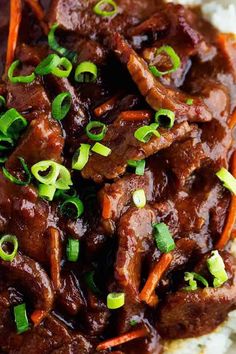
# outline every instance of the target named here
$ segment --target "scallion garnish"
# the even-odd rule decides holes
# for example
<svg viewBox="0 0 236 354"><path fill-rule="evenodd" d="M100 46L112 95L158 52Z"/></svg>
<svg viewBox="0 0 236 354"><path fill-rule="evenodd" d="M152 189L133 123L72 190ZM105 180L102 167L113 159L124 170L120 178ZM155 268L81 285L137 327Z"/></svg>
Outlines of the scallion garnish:
<svg viewBox="0 0 236 354"><path fill-rule="evenodd" d="M194 291L198 289L197 281L203 284L205 288L206 287L209 287L209 285L207 281L204 277L197 273L193 272L185 272L184 280L187 282L189 282L189 285L183 289L189 291Z"/></svg>
<svg viewBox="0 0 236 354"><path fill-rule="evenodd" d="M19 136L21 132L27 125L28 124L26 119L13 108L11 108L3 114L0 118L0 130L5 136L10 137L17 139Z"/></svg>
<svg viewBox="0 0 236 354"><path fill-rule="evenodd" d="M216 173L216 175L223 183L224 187L231 191L232 193L236 195L236 178L228 171L223 167Z"/></svg>
<svg viewBox="0 0 236 354"><path fill-rule="evenodd" d="M168 55L172 64L172 68L168 70L164 71L161 71L157 69L155 65L151 65L149 66L149 70L151 71L154 76L159 77L168 74L170 74L178 70L181 65L181 61L180 58L175 51L171 46L163 46L158 49L157 49L155 53L155 57L164 52L165 53Z"/></svg>
<svg viewBox="0 0 236 354"><path fill-rule="evenodd" d="M12 175L5 167L2 168L3 174L5 177L13 183L19 185L24 186L28 185L31 181L31 174L29 169L26 163L25 162L24 158L20 157L18 158L21 164L26 175L26 180L24 181L21 180Z"/></svg>
<svg viewBox="0 0 236 354"><path fill-rule="evenodd" d="M83 168L87 163L89 159L89 155L91 146L88 144L81 144L80 146L75 153L72 160L72 169L78 170L82 170Z"/></svg>
<svg viewBox="0 0 236 354"><path fill-rule="evenodd" d="M49 201L52 201L54 197L56 191L56 187L54 185L50 185L42 184L40 183L38 187L38 195L42 198Z"/></svg>
<svg viewBox="0 0 236 354"><path fill-rule="evenodd" d="M193 104L193 99L189 98L186 100L186 104L190 106Z"/></svg>
<svg viewBox="0 0 236 354"><path fill-rule="evenodd" d="M49 54L46 58L41 61L35 69L35 73L38 75L42 76L47 75L52 73L53 69L54 69L59 65L60 61L60 57L56 54Z"/></svg>
<svg viewBox="0 0 236 354"><path fill-rule="evenodd" d="M84 61L78 65L75 71L75 75L74 77L76 82L95 82L97 78L98 72L97 66L92 62L88 61Z"/></svg>
<svg viewBox="0 0 236 354"><path fill-rule="evenodd" d="M165 128L172 128L174 124L175 117L175 113L173 111L166 109L160 109L160 110L156 112L155 117L155 121L161 126Z"/></svg>
<svg viewBox="0 0 236 354"><path fill-rule="evenodd" d="M22 303L22 304L15 306L14 307L14 316L17 329L17 333L20 334L27 331L29 328L29 324L26 311L26 307L25 303Z"/></svg>
<svg viewBox="0 0 236 354"><path fill-rule="evenodd" d="M123 293L117 293L113 292L115 293L109 293L107 296L107 308L112 310L120 308L120 307L124 306L125 302L125 294Z"/></svg>
<svg viewBox="0 0 236 354"><path fill-rule="evenodd" d="M213 282L213 286L215 287L219 287L225 283L228 280L228 276L225 269L225 265L223 260L218 251L217 250L213 250L215 251L212 251L210 258L208 258L207 263L208 269L210 273L214 276Z"/></svg>
<svg viewBox="0 0 236 354"><path fill-rule="evenodd" d="M11 262L15 257L17 253L18 249L18 241L16 236L12 235L5 235L1 237L0 242L0 258L5 261L9 261ZM11 253L5 251L3 248L4 242L5 244L7 243L11 244L13 247L13 249Z"/></svg>
<svg viewBox="0 0 236 354"><path fill-rule="evenodd" d="M100 141L104 138L107 131L107 125L99 121L92 121L86 126L85 130L87 135L91 140L96 141ZM90 132L94 129L95 129L98 128L100 129L100 132L96 133L97 134Z"/></svg>
<svg viewBox="0 0 236 354"><path fill-rule="evenodd" d="M4 108L6 105L6 100L1 94L0 96L0 109Z"/></svg>
<svg viewBox="0 0 236 354"><path fill-rule="evenodd" d="M48 43L51 49L52 49L70 60L74 63L76 62L77 58L77 53L69 50L61 46L60 46L55 37L55 32L59 25L58 23L54 23L50 29L49 33L48 34Z"/></svg>
<svg viewBox="0 0 236 354"><path fill-rule="evenodd" d="M156 137L160 137L160 133L157 130L158 125L157 123L153 123L148 126L146 125L139 128L135 131L134 136L136 139L143 143L147 143L150 139L152 135L155 135Z"/></svg>
<svg viewBox="0 0 236 354"><path fill-rule="evenodd" d="M78 260L79 254L80 245L79 244L79 240L69 238L68 240L67 247L66 252L67 250L67 257L68 261L72 262L76 262Z"/></svg>
<svg viewBox="0 0 236 354"><path fill-rule="evenodd" d="M82 214L84 210L84 206L81 200L77 197L70 197L63 202L60 207L60 210L63 215L72 219L76 219L80 217Z"/></svg>
<svg viewBox="0 0 236 354"><path fill-rule="evenodd" d="M144 160L138 160L140 161L132 160L128 160L127 162L129 166L134 167L135 169L135 173L136 175L140 175L140 176L144 175L146 161Z"/></svg>
<svg viewBox="0 0 236 354"><path fill-rule="evenodd" d="M9 80L13 83L30 83L34 81L36 76L34 72L29 75L23 76L24 75L18 76L14 76L14 73L15 69L19 66L20 62L20 60L15 60L10 66L8 70L8 76Z"/></svg>
<svg viewBox="0 0 236 354"><path fill-rule="evenodd" d="M4 151L12 148L14 144L14 143L13 139L2 134L0 134L0 151Z"/></svg>
<svg viewBox="0 0 236 354"><path fill-rule="evenodd" d="M65 117L68 113L70 109L71 103L72 97L71 99L71 94L68 92L64 92L56 96L52 103L52 114L53 118L60 121L61 120L65 118Z"/></svg>
<svg viewBox="0 0 236 354"><path fill-rule="evenodd" d="M116 14L118 10L118 7L114 0L100 0L94 7L93 9L94 13L100 16L107 17L108 17L112 16ZM105 11L106 7L111 7L111 10L106 10Z"/></svg>
<svg viewBox="0 0 236 354"><path fill-rule="evenodd" d="M133 200L134 203L137 208L143 208L146 204L146 198L145 191L143 189L139 189L134 192L132 196Z"/></svg>
<svg viewBox="0 0 236 354"><path fill-rule="evenodd" d="M168 226L164 223L163 222L161 223L157 223L153 224L154 236L156 243L158 249L163 253L167 253L175 249L175 243L173 238L169 230Z"/></svg>
<svg viewBox="0 0 236 354"><path fill-rule="evenodd" d="M59 189L65 190L69 189L72 184L70 173L68 169L64 166L51 160L46 160L38 162L31 167L31 171L33 175L40 183L48 185L52 185Z"/></svg>
<svg viewBox="0 0 236 354"><path fill-rule="evenodd" d="M88 287L94 294L101 294L101 292L100 290L97 286L94 280L95 271L91 271L85 274L85 280Z"/></svg>
<svg viewBox="0 0 236 354"><path fill-rule="evenodd" d="M104 145L98 142L92 147L91 151L92 150L94 152L103 156L106 157L111 154L111 149Z"/></svg>
<svg viewBox="0 0 236 354"><path fill-rule="evenodd" d="M57 66L56 67L52 69L52 74L58 77L62 78L67 78L70 74L72 70L72 64L66 57L62 57L59 62Z"/></svg>

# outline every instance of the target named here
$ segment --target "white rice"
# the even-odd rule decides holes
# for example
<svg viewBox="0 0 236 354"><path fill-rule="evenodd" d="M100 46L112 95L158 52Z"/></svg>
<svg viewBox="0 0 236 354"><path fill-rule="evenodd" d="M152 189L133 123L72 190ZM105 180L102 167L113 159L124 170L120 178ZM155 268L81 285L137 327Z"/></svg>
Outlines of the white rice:
<svg viewBox="0 0 236 354"><path fill-rule="evenodd" d="M208 20L217 28L222 32L229 33L236 33L236 0L214 0L216 1L208 0L172 0L172 3L173 2L189 6L202 5L202 11L204 18ZM167 1L171 1L171 0L167 0Z"/></svg>

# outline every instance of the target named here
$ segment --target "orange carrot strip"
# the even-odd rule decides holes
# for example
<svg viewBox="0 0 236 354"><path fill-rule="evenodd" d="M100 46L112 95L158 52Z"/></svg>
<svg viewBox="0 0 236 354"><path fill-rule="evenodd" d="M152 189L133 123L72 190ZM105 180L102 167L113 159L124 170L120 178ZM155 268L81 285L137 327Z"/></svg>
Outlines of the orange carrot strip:
<svg viewBox="0 0 236 354"><path fill-rule="evenodd" d="M44 31L45 34L49 33L48 32L48 28L47 24L43 21L45 17L45 14L43 9L39 3L38 0L24 0L28 3L32 10L35 15L39 21L41 26Z"/></svg>
<svg viewBox="0 0 236 354"><path fill-rule="evenodd" d="M159 261L154 267L153 269L149 275L145 285L141 292L139 297L141 301L145 301L147 304L151 301L152 303L152 297L154 293L156 287L162 276L167 269L171 262L173 258L172 254L171 253L167 253L162 255Z"/></svg>
<svg viewBox="0 0 236 354"><path fill-rule="evenodd" d="M232 115L230 119L229 124L230 129L233 129L235 127L236 123L236 110L235 110Z"/></svg>
<svg viewBox="0 0 236 354"><path fill-rule="evenodd" d="M233 231L232 229L231 236L232 238L236 238L236 229L234 229Z"/></svg>
<svg viewBox="0 0 236 354"><path fill-rule="evenodd" d="M7 71L13 60L15 55L15 51L17 43L19 31L20 24L22 16L22 4L21 0L11 0L10 3L10 18L9 31L7 47L6 64L6 71Z"/></svg>
<svg viewBox="0 0 236 354"><path fill-rule="evenodd" d="M137 111L125 111L121 112L118 118L122 120L129 121L140 121L148 119L151 119L152 115L152 112L147 110L141 110Z"/></svg>
<svg viewBox="0 0 236 354"><path fill-rule="evenodd" d="M100 351L108 349L125 343L135 339L140 338L147 336L148 332L146 328L142 328L142 329L137 330L124 334L112 339L107 340L101 343L97 346L97 350Z"/></svg>
<svg viewBox="0 0 236 354"><path fill-rule="evenodd" d="M43 310L36 310L32 313L31 318L31 319L35 326L38 326L46 316L47 314L47 312Z"/></svg>
<svg viewBox="0 0 236 354"><path fill-rule="evenodd" d="M231 203L229 209L229 211L226 223L221 236L219 240L216 245L216 248L219 249L223 249L228 242L231 236L232 231L234 227L236 219L236 195L232 195ZM234 177L236 178L236 151L235 151L232 157L232 166L231 171Z"/></svg>
<svg viewBox="0 0 236 354"><path fill-rule="evenodd" d="M103 103L103 104L99 106L95 109L94 110L94 114L98 117L102 116L104 114L112 109L113 109L121 94L117 94L112 97L107 101Z"/></svg>
<svg viewBox="0 0 236 354"><path fill-rule="evenodd" d="M147 304L151 307L156 307L159 301L158 297L154 292L150 297Z"/></svg>
<svg viewBox="0 0 236 354"><path fill-rule="evenodd" d="M49 229L50 235L50 256L51 272L51 276L52 282L54 286L54 289L57 290L59 289L61 285L60 272L61 252L60 235L58 230L52 227Z"/></svg>
<svg viewBox="0 0 236 354"><path fill-rule="evenodd" d="M111 218L111 202L109 197L105 194L104 193L103 200L102 216L104 219L108 219Z"/></svg>

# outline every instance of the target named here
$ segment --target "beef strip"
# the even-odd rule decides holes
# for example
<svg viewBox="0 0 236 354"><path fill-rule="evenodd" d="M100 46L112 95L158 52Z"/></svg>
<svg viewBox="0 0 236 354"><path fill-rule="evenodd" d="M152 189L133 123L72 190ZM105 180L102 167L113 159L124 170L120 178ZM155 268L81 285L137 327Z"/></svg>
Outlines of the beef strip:
<svg viewBox="0 0 236 354"><path fill-rule="evenodd" d="M169 147L174 142L182 139L188 135L193 128L185 122L176 125L171 130L159 129L161 136L159 137L152 136L148 143L140 143L134 136L134 132L140 125L140 123L129 125L124 124L122 121L118 120L108 127L108 131L103 141L104 145L106 145L111 149L111 153L107 158L97 154L93 154L84 168L82 174L84 178L91 178L96 182L101 182L105 179L113 179L124 173L127 166L127 160L140 160L156 153L162 149Z"/></svg>

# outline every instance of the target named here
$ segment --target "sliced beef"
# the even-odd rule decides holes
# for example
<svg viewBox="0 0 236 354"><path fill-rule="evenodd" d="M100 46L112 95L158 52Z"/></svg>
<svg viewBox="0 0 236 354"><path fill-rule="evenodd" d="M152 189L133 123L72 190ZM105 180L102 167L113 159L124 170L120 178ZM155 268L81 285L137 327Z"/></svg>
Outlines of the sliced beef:
<svg viewBox="0 0 236 354"><path fill-rule="evenodd" d="M64 138L63 140L61 129L57 122L48 118L45 114L40 114L37 119L33 120L30 124L26 132L22 137L17 147L9 157L7 161L6 166L9 170L22 170L18 157L23 157L28 165L29 167L38 162L42 160L53 160L60 163L62 159L62 154L64 143Z"/></svg>
<svg viewBox="0 0 236 354"><path fill-rule="evenodd" d="M222 322L227 318L228 312L236 307L236 288L235 284L236 270L235 258L228 261L225 260L231 256L223 254L223 258L225 261L226 269L229 276L229 281L219 288L210 288L199 289L193 292L189 291L181 290L167 296L160 308L157 324L158 330L163 337L169 339L193 337L203 335L212 331Z"/></svg>
<svg viewBox="0 0 236 354"><path fill-rule="evenodd" d="M134 133L137 128L140 127L140 123L136 123L129 125L124 124L123 122L118 120L108 127L108 131L103 141L104 145L106 145L111 149L111 153L107 158L97 154L93 154L84 168L82 174L84 178L91 178L97 182L101 182L105 179L113 179L124 173L126 169L128 160L140 160L156 153L161 150L170 146L175 141L181 140L189 134L193 128L186 122L176 124L171 130L159 129L161 136L159 137L152 136L148 143L141 143L134 137Z"/></svg>

